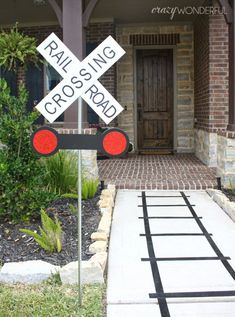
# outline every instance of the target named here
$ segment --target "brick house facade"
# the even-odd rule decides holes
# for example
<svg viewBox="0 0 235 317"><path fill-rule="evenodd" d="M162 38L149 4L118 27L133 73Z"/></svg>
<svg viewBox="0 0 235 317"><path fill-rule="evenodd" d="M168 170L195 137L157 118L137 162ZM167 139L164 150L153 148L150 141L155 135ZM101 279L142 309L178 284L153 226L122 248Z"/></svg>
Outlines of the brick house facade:
<svg viewBox="0 0 235 317"><path fill-rule="evenodd" d="M208 166L218 166L218 174L225 184L235 183L235 132L226 130L229 123L229 95L231 91L229 84L229 69L231 62L229 58L229 25L224 14L210 15L200 15L190 21L178 17L177 21L164 20L155 22L143 21L124 23L104 15L103 17L95 20L97 14L103 10L94 11L94 19L90 21L86 30L86 48L88 53L93 49L109 35L113 36L125 50L126 54L119 62L103 75L100 81L111 94L122 104L125 109L111 125L118 126L127 132L134 146L134 150L137 154L141 148L141 134L147 133L144 141L150 149L155 150L159 147L170 146L173 151L179 153L193 153ZM139 115L147 118L147 112L140 111L139 98L149 103L150 107L154 100L149 100L152 94L161 94L162 99L169 103L171 93L172 101L167 109L160 111L161 104L154 111L159 114L152 121L148 119L140 125ZM45 25L44 21L44 25L24 26L21 31L37 38L40 44L51 32L55 32L62 39L62 29L57 23ZM150 61L154 70L151 74L153 83L148 83L147 89L139 78L138 57L142 53L146 55L143 59L141 72L150 72L146 67ZM88 114L88 123L92 126L98 123L104 125L89 109ZM170 127L172 139L168 145L162 141ZM160 78L154 74L156 63L162 70ZM34 78L41 78L42 84L45 79L45 69ZM163 78L167 72L168 66L173 78L166 77L164 82ZM153 143L155 134L160 139L160 143ZM41 84L41 95L45 95L45 86ZM67 122L56 122L57 126L66 126ZM166 86L172 80L171 90ZM214 6L219 7L219 3L214 0ZM166 63L166 54L171 55ZM145 89L151 93L146 97ZM101 1L100 6L104 6L105 1ZM171 114L167 117L163 114L167 112ZM151 109L151 117L155 115ZM140 87L143 93L140 97ZM32 95L31 101L35 100ZM112 12L114 17L116 12ZM170 113L168 108L172 108Z"/></svg>

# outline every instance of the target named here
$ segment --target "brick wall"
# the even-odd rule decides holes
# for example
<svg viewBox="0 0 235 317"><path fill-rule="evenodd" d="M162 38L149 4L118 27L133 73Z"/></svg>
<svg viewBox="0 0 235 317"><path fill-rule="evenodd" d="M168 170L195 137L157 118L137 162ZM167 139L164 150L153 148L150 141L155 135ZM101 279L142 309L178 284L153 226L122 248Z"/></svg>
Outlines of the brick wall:
<svg viewBox="0 0 235 317"><path fill-rule="evenodd" d="M210 50L210 55L209 59L210 63L210 71L209 75L210 79L210 85L209 89L210 95L210 108L209 127L209 131L214 132L218 130L226 129L228 122L228 114L229 92L229 49L228 26L223 15L218 15L210 17L209 24L209 30L210 34L209 38Z"/></svg>
<svg viewBox="0 0 235 317"><path fill-rule="evenodd" d="M198 129L202 129L215 134L219 130L226 129L228 122L228 81L229 71L228 48L228 26L223 15L217 15L215 16L201 16L196 20L195 27L195 93L195 117L197 121L195 127Z"/></svg>
<svg viewBox="0 0 235 317"><path fill-rule="evenodd" d="M209 122L209 68L209 20L208 16L199 16L196 21L194 28L194 35L195 43L194 41L195 67L195 111L196 127L202 129L207 129Z"/></svg>
<svg viewBox="0 0 235 317"><path fill-rule="evenodd" d="M39 44L47 37L53 32L61 39L62 39L62 30L60 26L52 25L50 26L40 26L28 27L20 28L20 32L21 31L25 34L36 38Z"/></svg>
<svg viewBox="0 0 235 317"><path fill-rule="evenodd" d="M116 38L115 26L113 23L109 22L104 22L106 23L91 23L88 28L86 33L87 39L87 43L95 43L99 44L104 40L110 35L114 38ZM109 93L115 97L116 97L116 67L115 65L109 69L99 80L109 92Z"/></svg>
<svg viewBox="0 0 235 317"><path fill-rule="evenodd" d="M217 157L218 143L217 132L226 129L228 123L229 83L229 75L228 26L223 15L215 15L213 16L200 16L196 19L194 27L195 41L194 45L195 57L195 142L195 150L197 157L210 166L217 166ZM215 0L214 5L218 5Z"/></svg>

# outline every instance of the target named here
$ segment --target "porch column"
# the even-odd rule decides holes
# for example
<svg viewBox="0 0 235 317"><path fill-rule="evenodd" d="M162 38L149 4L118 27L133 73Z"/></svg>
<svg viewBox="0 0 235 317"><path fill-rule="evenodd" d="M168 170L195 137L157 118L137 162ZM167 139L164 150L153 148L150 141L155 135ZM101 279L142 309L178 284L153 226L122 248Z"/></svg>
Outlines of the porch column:
<svg viewBox="0 0 235 317"><path fill-rule="evenodd" d="M68 48L73 52L78 59L82 61L85 55L85 32L83 26L83 0L63 0L63 41ZM65 111L64 124L66 128L77 128L77 118L78 114L77 109L77 100ZM87 126L87 106L83 102L83 112L82 114L83 126Z"/></svg>
<svg viewBox="0 0 235 317"><path fill-rule="evenodd" d="M232 6L232 23L229 24L229 65L230 63L229 70L229 123L227 129L227 130L231 131L235 131L235 91L234 93L235 86L234 88L235 80L235 39L234 41L235 35L235 22L234 24L235 19L235 15L234 4Z"/></svg>

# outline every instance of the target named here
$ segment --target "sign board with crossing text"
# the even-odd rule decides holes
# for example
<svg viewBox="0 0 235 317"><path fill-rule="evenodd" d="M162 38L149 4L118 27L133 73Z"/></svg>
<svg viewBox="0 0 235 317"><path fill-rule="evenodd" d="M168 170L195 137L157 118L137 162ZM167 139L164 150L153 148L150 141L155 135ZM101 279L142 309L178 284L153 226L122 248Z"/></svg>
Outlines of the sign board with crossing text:
<svg viewBox="0 0 235 317"><path fill-rule="evenodd" d="M105 39L100 45L81 62L75 56L53 32L50 36L39 45L37 49L41 54L56 70L63 78L63 80L36 106L37 110L51 123L55 121L75 100L81 96L107 125L119 114L124 110L123 108L97 80L101 76L126 53L117 42L110 36Z"/></svg>

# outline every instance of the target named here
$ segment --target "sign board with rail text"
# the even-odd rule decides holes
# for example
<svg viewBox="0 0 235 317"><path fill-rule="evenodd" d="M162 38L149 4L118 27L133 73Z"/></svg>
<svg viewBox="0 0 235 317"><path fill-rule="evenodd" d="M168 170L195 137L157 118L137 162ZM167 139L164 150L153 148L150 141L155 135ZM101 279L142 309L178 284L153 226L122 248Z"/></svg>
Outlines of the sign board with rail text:
<svg viewBox="0 0 235 317"><path fill-rule="evenodd" d="M107 125L119 114L124 110L123 108L107 90L97 80L126 53L117 42L110 36L109 36L81 62L75 56L53 32L37 48L41 54L55 69L63 78L63 79L35 108L52 124L75 100L81 96Z"/></svg>

